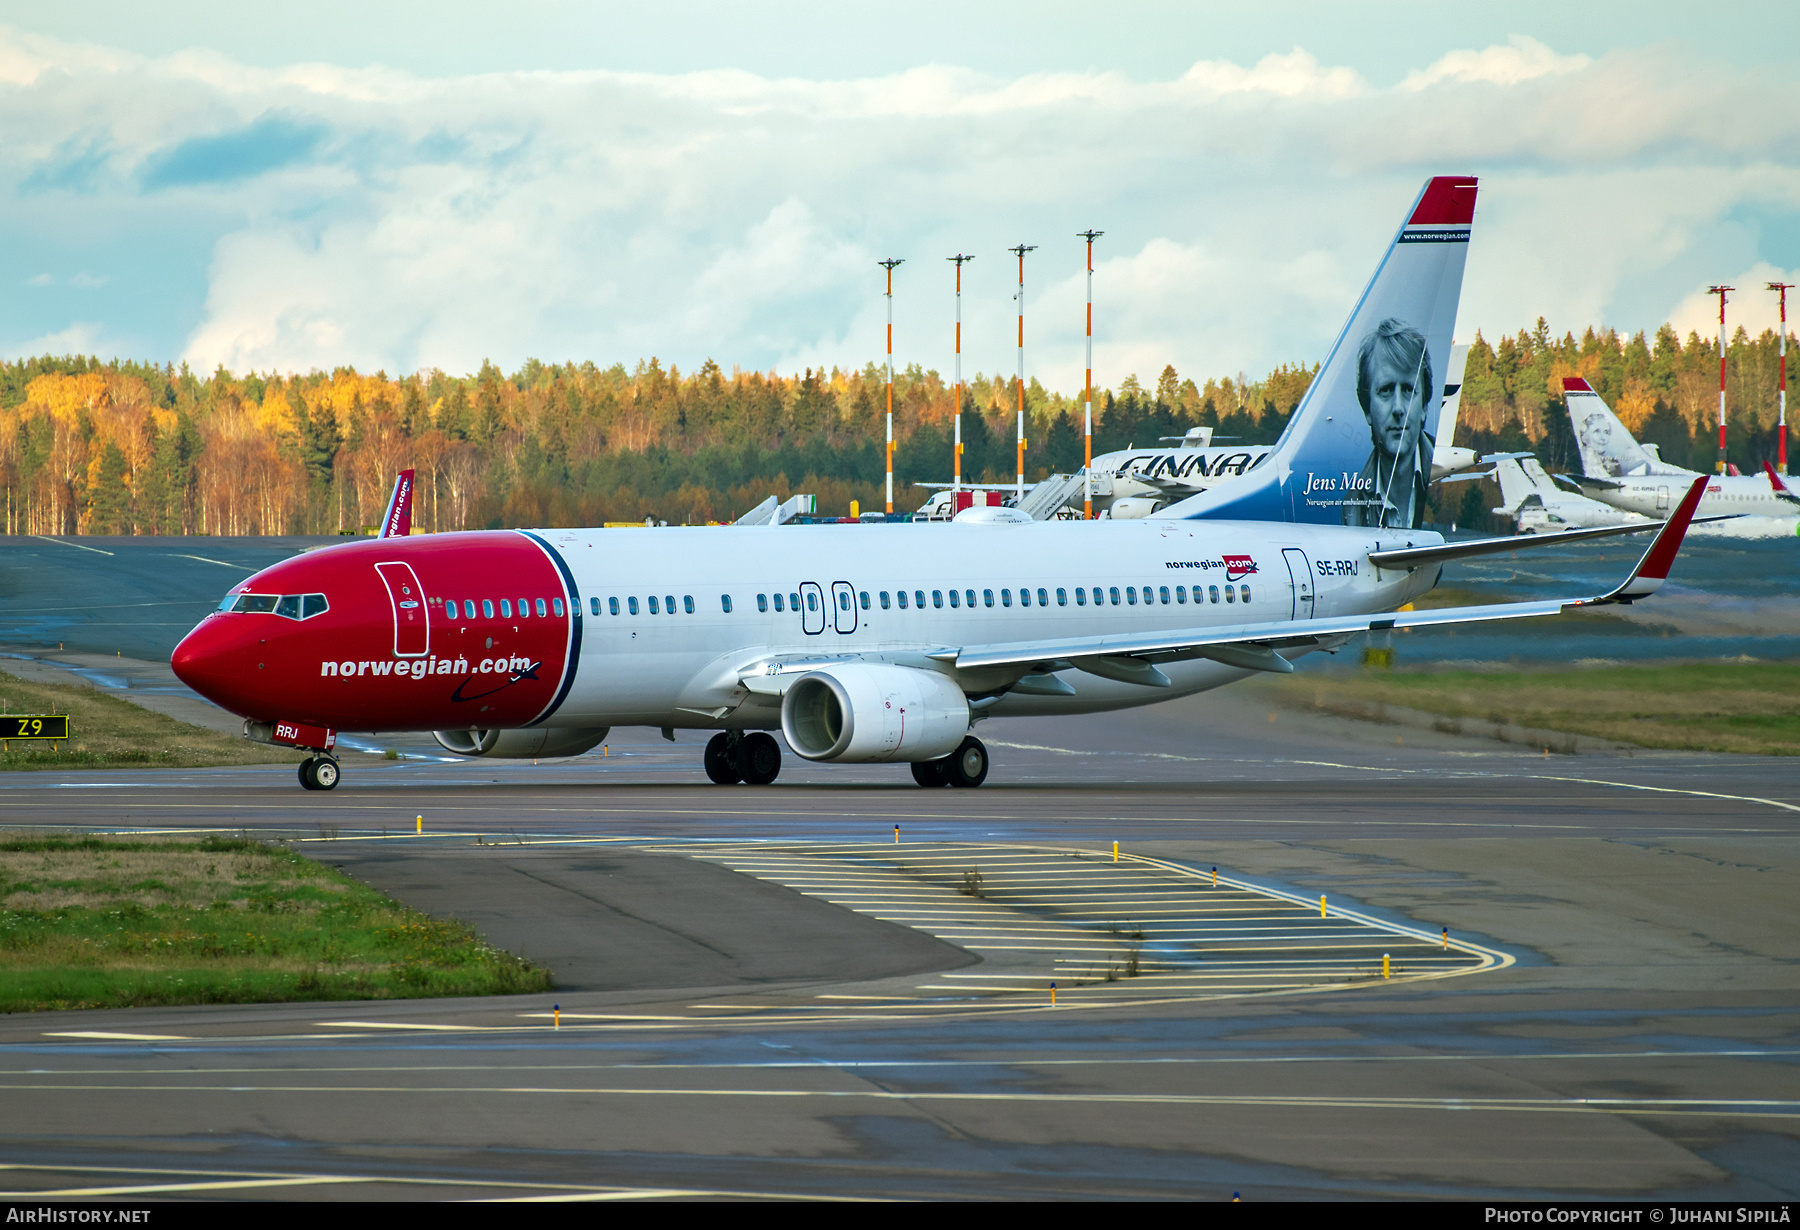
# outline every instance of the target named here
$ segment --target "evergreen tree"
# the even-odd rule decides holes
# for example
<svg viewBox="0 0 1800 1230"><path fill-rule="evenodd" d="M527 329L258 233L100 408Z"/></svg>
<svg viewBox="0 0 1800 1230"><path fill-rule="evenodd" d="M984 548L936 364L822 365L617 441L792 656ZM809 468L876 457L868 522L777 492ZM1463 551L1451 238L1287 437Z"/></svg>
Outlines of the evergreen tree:
<svg viewBox="0 0 1800 1230"><path fill-rule="evenodd" d="M128 461L116 443L109 439L102 453L96 477L88 495L87 533L98 535L119 535L131 532L131 494L127 485Z"/></svg>

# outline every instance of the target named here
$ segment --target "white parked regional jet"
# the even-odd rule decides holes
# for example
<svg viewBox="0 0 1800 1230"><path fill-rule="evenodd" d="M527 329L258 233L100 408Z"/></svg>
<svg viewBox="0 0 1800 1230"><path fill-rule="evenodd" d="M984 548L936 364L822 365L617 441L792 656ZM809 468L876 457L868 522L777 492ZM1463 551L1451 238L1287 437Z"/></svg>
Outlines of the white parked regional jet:
<svg viewBox="0 0 1800 1230"><path fill-rule="evenodd" d="M462 756L571 756L597 745L614 725L713 730L703 764L713 782L771 783L782 765L777 729L795 754L818 763L904 762L921 786L977 786L988 776L988 751L970 731L983 716L1083 714L1137 706L1228 684L1259 671L1292 671L1291 658L1375 630L1552 615L1572 606L1631 601L1653 593L1667 574L1700 492L1692 489L1627 578L1588 597L1419 611L1396 611L1434 586L1445 559L1620 532L1631 526L1449 544L1419 526L1440 401L1437 378L1449 351L1476 191L1473 178L1431 179L1409 211L1313 385L1264 465L1229 484L1138 520L493 531L370 540L321 549L272 566L240 584L176 649L172 665L183 682L246 719L246 737L312 750L299 775L310 790L336 786L338 730L428 730Z"/></svg>
<svg viewBox="0 0 1800 1230"><path fill-rule="evenodd" d="M1515 520L1517 532L1521 534L1555 533L1564 529L1647 523L1650 519L1559 488L1532 453L1490 455L1482 460L1493 463L1494 470L1474 477L1494 476L1501 490L1502 503L1492 511Z"/></svg>

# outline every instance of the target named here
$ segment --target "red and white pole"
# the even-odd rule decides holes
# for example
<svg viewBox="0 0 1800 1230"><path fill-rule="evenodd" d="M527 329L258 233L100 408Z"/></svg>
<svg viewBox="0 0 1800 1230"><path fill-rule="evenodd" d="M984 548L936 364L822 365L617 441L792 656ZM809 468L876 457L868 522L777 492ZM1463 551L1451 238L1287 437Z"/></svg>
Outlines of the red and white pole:
<svg viewBox="0 0 1800 1230"><path fill-rule="evenodd" d="M1717 472L1722 475L1727 472L1726 412L1726 380L1727 366L1725 305L1727 301L1727 292L1737 289L1729 286L1719 285L1710 287L1708 293L1719 295L1719 362L1720 366L1719 401L1719 439L1717 463Z"/></svg>
<svg viewBox="0 0 1800 1230"><path fill-rule="evenodd" d="M1023 314L1024 292L1024 258L1026 253L1035 249L1035 245L1020 244L1011 249L1018 257L1018 363L1017 424L1016 428L1017 452L1016 504L1022 504L1024 495L1024 458L1027 445L1025 427L1025 383Z"/></svg>
<svg viewBox="0 0 1800 1230"><path fill-rule="evenodd" d="M893 338L892 281L893 269L904 261L898 258L890 258L877 262L886 270L887 328L886 419L886 479L885 512L892 516L894 495L893 464L895 450L893 424Z"/></svg>
<svg viewBox="0 0 1800 1230"><path fill-rule="evenodd" d="M1091 229L1080 234L1087 242L1087 265L1086 344L1084 414L1084 519L1092 520L1093 485L1091 472L1092 450L1092 283L1093 274L1092 251L1094 240L1104 233Z"/></svg>
<svg viewBox="0 0 1800 1230"><path fill-rule="evenodd" d="M1788 474L1787 453L1787 432L1785 415L1786 397L1786 370L1785 351L1786 329L1785 290L1793 288L1793 284L1772 282L1767 284L1767 288L1778 292L1780 309L1778 432L1778 455L1777 470L1784 476Z"/></svg>
<svg viewBox="0 0 1800 1230"><path fill-rule="evenodd" d="M955 357L953 395L954 400L953 417L953 487L952 516L955 512L957 499L961 490L963 445L961 437L961 412L962 390L961 365L961 273L963 264L974 259L973 255L960 254L947 259L956 265L955 300Z"/></svg>

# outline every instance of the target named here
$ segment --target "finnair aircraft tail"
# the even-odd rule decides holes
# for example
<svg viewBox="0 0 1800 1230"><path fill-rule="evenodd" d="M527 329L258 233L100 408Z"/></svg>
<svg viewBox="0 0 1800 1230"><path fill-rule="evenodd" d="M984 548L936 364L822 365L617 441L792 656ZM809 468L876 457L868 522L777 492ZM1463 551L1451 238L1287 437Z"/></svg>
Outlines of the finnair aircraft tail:
<svg viewBox="0 0 1800 1230"><path fill-rule="evenodd" d="M1477 190L1476 178L1443 176L1427 181L1276 447L1261 465L1236 481L1153 513L1158 519L1234 519L1413 528L1422 524L1440 413L1439 383L1447 370Z"/></svg>
<svg viewBox="0 0 1800 1230"><path fill-rule="evenodd" d="M1615 478L1629 475L1694 473L1661 461L1638 443L1621 421L1584 379L1577 377L1564 378L1565 399L1582 461L1584 474L1590 477Z"/></svg>

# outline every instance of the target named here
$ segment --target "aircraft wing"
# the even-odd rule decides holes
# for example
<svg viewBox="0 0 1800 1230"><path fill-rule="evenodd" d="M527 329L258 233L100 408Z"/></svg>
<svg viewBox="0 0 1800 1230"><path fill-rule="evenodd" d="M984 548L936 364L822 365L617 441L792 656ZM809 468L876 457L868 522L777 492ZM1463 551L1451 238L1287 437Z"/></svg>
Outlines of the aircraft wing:
<svg viewBox="0 0 1800 1230"><path fill-rule="evenodd" d="M1547 616L1572 608L1630 602L1655 592L1667 575L1705 488L1706 476L1697 479L1665 523L1625 581L1603 594L1573 598L1298 620L1282 620L1134 635L1108 635L944 648L926 654L961 670L1026 666L1035 674L1051 674L1071 668L1146 686L1170 687L1170 681L1154 664L1203 657L1237 667L1287 673L1294 668L1279 650L1312 647L1362 632ZM1539 536L1554 541L1593 536L1591 530Z"/></svg>

